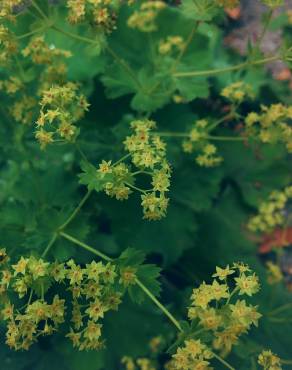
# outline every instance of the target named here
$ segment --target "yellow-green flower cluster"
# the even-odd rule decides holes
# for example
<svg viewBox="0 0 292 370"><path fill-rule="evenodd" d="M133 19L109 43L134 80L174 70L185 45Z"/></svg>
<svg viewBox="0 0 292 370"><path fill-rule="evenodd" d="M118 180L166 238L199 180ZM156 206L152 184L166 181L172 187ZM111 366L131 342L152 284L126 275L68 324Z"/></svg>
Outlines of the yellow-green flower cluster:
<svg viewBox="0 0 292 370"><path fill-rule="evenodd" d="M192 127L189 132L188 139L183 141L182 145L184 152L188 153L199 152L195 159L198 165L205 167L213 167L219 165L223 161L222 157L218 155L216 146L208 142L208 133L209 129L207 120L203 119L196 121Z"/></svg>
<svg viewBox="0 0 292 370"><path fill-rule="evenodd" d="M80 349L97 349L102 347L101 332L102 325L100 321L108 310L116 310L121 300L123 289L118 287L117 274L115 270L115 266L109 263L105 264L93 261L84 267L76 264L72 259L65 263L49 263L32 256L28 258L21 257L16 264L9 266L9 260L4 249L0 249L1 262L1 278L0 285L1 301L3 305L1 312L2 317L7 323L6 343L13 349L28 349L39 337L53 334L65 319L65 300L55 295L49 304L44 298L51 285L59 284L71 292L72 298L69 305L72 309L71 319L72 327L66 336L72 340L74 346ZM9 299L12 292L22 299L20 308L15 307ZM23 306L23 300L27 302Z"/></svg>
<svg viewBox="0 0 292 370"><path fill-rule="evenodd" d="M161 1L155 1L148 1L142 2L141 6L140 6L139 10L133 12L133 13L129 18L127 23L130 28L135 28L143 32L154 32L157 28L155 21L160 12L167 6L165 2Z"/></svg>
<svg viewBox="0 0 292 370"><path fill-rule="evenodd" d="M169 191L170 181L170 167L166 159L166 146L159 136L150 131L155 127L155 122L148 120L136 120L131 123L131 126L134 131L133 135L127 137L124 143L126 150L130 153L132 163L138 168L140 172L148 173L152 178L152 189L148 191L143 191L141 196L144 215L144 218L151 220L156 220L165 216L166 211L168 204L168 199L165 194Z"/></svg>
<svg viewBox="0 0 292 370"><path fill-rule="evenodd" d="M157 368L150 359L146 358L139 358L135 360L131 357L127 356L124 356L121 360L122 365L125 370L157 370Z"/></svg>
<svg viewBox="0 0 292 370"><path fill-rule="evenodd" d="M36 341L39 336L44 336L52 334L64 320L65 306L65 301L56 294L50 304L44 300L44 290L46 285L49 281L50 271L49 263L45 262L41 259L36 259L35 257L25 258L22 257L17 263L11 266L7 265L8 259L6 258L5 264L1 263L1 273L2 277L0 282L1 290L1 300L4 306L1 311L1 316L7 323L6 343L12 348L16 350L23 349L27 349ZM11 291L17 294L20 299L30 295L26 305L18 309L10 302L9 295ZM1 250L1 254L6 254L5 250ZM35 299L34 295L42 297Z"/></svg>
<svg viewBox="0 0 292 370"><path fill-rule="evenodd" d="M103 188L107 195L114 197L118 200L123 200L128 199L128 196L132 193L130 187L126 185L132 183L132 177L130 169L125 163L120 163L116 165L112 165L111 161L102 161L99 165L99 167L97 171L101 179L104 183Z"/></svg>
<svg viewBox="0 0 292 370"><path fill-rule="evenodd" d="M159 44L159 53L163 55L174 53L182 50L184 46L184 41L182 37L180 36L168 36L165 40L161 40Z"/></svg>
<svg viewBox="0 0 292 370"><path fill-rule="evenodd" d="M219 156L217 153L217 147L213 144L207 143L202 149L202 154L201 154L196 157L196 161L200 166L205 167L213 167L218 165L223 161L223 157Z"/></svg>
<svg viewBox="0 0 292 370"><path fill-rule="evenodd" d="M57 48L52 45L51 47L47 45L45 41L43 36L39 36L31 39L27 47L22 50L22 55L25 57L30 57L33 63L38 64L50 64L56 61L57 58L63 58L63 57L67 58L71 57L71 52L63 50Z"/></svg>
<svg viewBox="0 0 292 370"><path fill-rule="evenodd" d="M9 112L14 119L18 122L25 124L30 124L32 121L35 109L37 105L37 100L31 96L28 96L22 93L22 89L25 87L21 80L18 77L12 76L7 79L0 82L0 90L9 96L14 98L11 107L9 107Z"/></svg>
<svg viewBox="0 0 292 370"><path fill-rule="evenodd" d="M221 95L233 103L237 104L242 102L243 100L254 97L254 94L251 86L241 81L240 81L233 83L224 88L221 92Z"/></svg>
<svg viewBox="0 0 292 370"><path fill-rule="evenodd" d="M282 0L262 0L263 3L268 6L272 8L275 8L283 5L284 3L284 1Z"/></svg>
<svg viewBox="0 0 292 370"><path fill-rule="evenodd" d="M72 294L72 302L73 308L71 321L73 325L69 332L66 336L73 342L73 346L79 348L79 350L90 350L103 348L103 342L101 339L101 333L102 325L100 322L104 317L105 313L111 310L116 310L121 301L121 293L117 292L114 286L116 280L117 274L115 270L115 266L109 263L105 264L93 261L84 268L81 267L72 260L66 263L65 278L70 281L68 289ZM62 271L62 265L59 270Z"/></svg>
<svg viewBox="0 0 292 370"><path fill-rule="evenodd" d="M270 261L269 260L266 264L268 277L267 278L268 283L272 285L276 284L282 281L284 277L282 272L279 266L276 264Z"/></svg>
<svg viewBox="0 0 292 370"><path fill-rule="evenodd" d="M77 127L73 124L80 119L88 109L89 104L83 94L78 94L78 85L70 82L62 86L57 85L52 87L47 90L43 91L41 101L40 103L41 107L40 115L36 122L37 128L35 136L40 143L42 149L44 148L53 141L57 138L68 141L72 141L77 133Z"/></svg>
<svg viewBox="0 0 292 370"><path fill-rule="evenodd" d="M6 20L13 21L15 20L15 14L16 14L15 10L20 6L23 4L24 0L1 0L0 7L0 21Z"/></svg>
<svg viewBox="0 0 292 370"><path fill-rule="evenodd" d="M284 224L286 218L285 213L285 208L289 200L292 199L292 186L288 186L282 191L275 190L269 195L268 200L260 204L258 214L250 219L248 223L248 227L251 231L256 232L265 232L272 231L276 227Z"/></svg>
<svg viewBox="0 0 292 370"><path fill-rule="evenodd" d="M17 43L14 36L10 30L2 24L0 24L0 65L6 65L10 61L12 56L17 52ZM1 7L0 9L0 20L1 18Z"/></svg>
<svg viewBox="0 0 292 370"><path fill-rule="evenodd" d="M211 332L213 337L212 344L213 348L220 351L225 354L231 351L233 345L237 343L239 336L246 333L252 325L257 325L259 319L261 315L257 312L257 307L247 304L245 300L242 300L237 297L243 295L251 296L258 292L259 288L259 284L257 276L251 272L249 266L239 263L234 263L230 269L229 265L225 268L216 267L216 273L213 275L214 279L211 285L203 282L198 288L194 289L191 298L191 306L188 311L188 316L190 320L197 320L202 328Z"/></svg>
<svg viewBox="0 0 292 370"><path fill-rule="evenodd" d="M62 85L65 83L66 79L67 67L64 60L71 57L73 55L69 51L56 48L53 44L49 46L45 41L43 36L41 36L32 38L30 42L25 49L22 50L22 55L26 58L30 58L33 63L44 67L40 75L38 89L37 94L41 95L43 90L48 90L53 84Z"/></svg>
<svg viewBox="0 0 292 370"><path fill-rule="evenodd" d="M26 307L24 313L20 313L11 303L7 303L1 312L3 320L7 321L6 344L11 348L15 350L19 350L21 349L28 350L31 345L36 341L38 337L43 336L51 335L54 331L58 330L59 325L64 322L65 303L65 299L60 299L58 295L54 295L51 305L42 299L36 299L33 303L29 303Z"/></svg>
<svg viewBox="0 0 292 370"><path fill-rule="evenodd" d="M270 350L263 350L261 354L258 357L258 364L262 366L264 370L282 370L281 361L279 357L271 352Z"/></svg>
<svg viewBox="0 0 292 370"><path fill-rule="evenodd" d="M67 7L69 10L68 21L73 24L82 22L87 21L99 28L101 30L107 33L115 29L116 19L116 11L117 11L119 2L111 0L67 0Z"/></svg>
<svg viewBox="0 0 292 370"><path fill-rule="evenodd" d="M23 86L22 82L21 81L18 77L12 76L11 75L8 79L1 81L0 82L0 91L2 91L9 95L13 95L19 91L20 91Z"/></svg>
<svg viewBox="0 0 292 370"><path fill-rule="evenodd" d="M165 216L168 204L168 199L165 194L169 191L170 181L170 167L166 160L165 144L158 135L151 132L155 125L154 121L146 120L136 120L131 123L131 126L134 131L133 135L127 137L124 142L125 148L129 153L125 158L130 157L132 162L139 171L132 172L131 167L123 162L114 164L110 161L102 161L99 165L97 172L100 180L103 184L103 189L106 194L119 200L127 199L134 189L141 193L141 204L143 208L144 218L151 220L157 220ZM135 186L136 176L140 174L143 175L151 176L151 182L152 188L148 190L141 189Z"/></svg>
<svg viewBox="0 0 292 370"><path fill-rule="evenodd" d="M172 358L171 368L175 370L211 370L211 367L209 367L210 362L209 361L213 356L212 352L208 348L206 345L199 340L190 339L185 341L183 347L179 347L175 353Z"/></svg>
<svg viewBox="0 0 292 370"><path fill-rule="evenodd" d="M25 95L23 95L18 99L14 102L9 111L12 116L15 120L17 122L28 125L32 123L35 115L35 108L37 105L37 101L34 97Z"/></svg>
<svg viewBox="0 0 292 370"><path fill-rule="evenodd" d="M258 137L261 142L274 144L279 143L284 143L288 151L288 152L292 152L292 128L291 124L292 114L292 107L284 105L280 103L278 104L274 104L268 107L266 106L261 106L261 112L259 113L252 112L248 114L245 120L247 134L251 137Z"/></svg>

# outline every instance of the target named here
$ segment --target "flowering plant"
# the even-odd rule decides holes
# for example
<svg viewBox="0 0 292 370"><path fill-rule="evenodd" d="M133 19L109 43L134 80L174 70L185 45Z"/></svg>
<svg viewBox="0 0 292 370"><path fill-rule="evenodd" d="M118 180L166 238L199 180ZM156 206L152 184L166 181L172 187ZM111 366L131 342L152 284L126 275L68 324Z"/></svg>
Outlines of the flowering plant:
<svg viewBox="0 0 292 370"><path fill-rule="evenodd" d="M227 37L237 25L234 14L244 13L245 5L240 0L0 0L0 227L0 358L5 370L48 369L55 365L61 370L153 370L254 369L275 370L289 368L292 362L291 341L291 267L288 263L290 239L272 238L267 256L258 256L256 245L271 234L285 236L291 225L291 154L292 150L291 65L291 15L282 0L258 0L263 15L259 33L249 41L243 56L226 46ZM262 45L267 35L276 31L281 34L281 43L273 53L266 53ZM278 80L268 70L279 64L287 76Z"/></svg>

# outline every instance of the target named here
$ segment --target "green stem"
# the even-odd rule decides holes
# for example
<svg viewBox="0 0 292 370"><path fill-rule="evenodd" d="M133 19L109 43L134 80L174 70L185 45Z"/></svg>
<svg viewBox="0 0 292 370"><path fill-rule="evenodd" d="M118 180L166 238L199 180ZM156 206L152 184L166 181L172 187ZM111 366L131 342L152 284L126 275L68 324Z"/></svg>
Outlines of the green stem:
<svg viewBox="0 0 292 370"><path fill-rule="evenodd" d="M269 57L253 61L247 61L233 66L222 68L208 70L196 71L182 72L178 72L173 74L174 77L189 77L206 76L210 76L214 75L231 71L239 70L250 66L263 64L277 60L279 60L282 58L279 56L271 56L273 57Z"/></svg>
<svg viewBox="0 0 292 370"><path fill-rule="evenodd" d="M33 289L31 289L29 297L27 304L27 306L29 306L31 302L33 294Z"/></svg>
<svg viewBox="0 0 292 370"><path fill-rule="evenodd" d="M156 132L154 133L153 134L153 135L157 135L163 137L189 137L189 134L188 133L176 132Z"/></svg>
<svg viewBox="0 0 292 370"><path fill-rule="evenodd" d="M192 41L195 34L197 30L200 23L200 21L197 21L191 31L179 54L177 58L174 62L172 67L171 68L171 72L174 73L178 64L188 48L188 47Z"/></svg>
<svg viewBox="0 0 292 370"><path fill-rule="evenodd" d="M235 287L231 293L228 299L227 300L226 305L228 305L231 299L236 293L238 290L239 292L239 288L237 287Z"/></svg>
<svg viewBox="0 0 292 370"><path fill-rule="evenodd" d="M18 40L31 36L35 34L43 31L50 27L50 26L45 25L47 26L43 26L33 30L30 32L20 35L16 37Z"/></svg>
<svg viewBox="0 0 292 370"><path fill-rule="evenodd" d="M92 190L88 190L84 197L83 197L78 205L69 217L58 229L58 230L62 230L66 228L68 225L74 219L81 209L84 204L90 196L92 192Z"/></svg>
<svg viewBox="0 0 292 370"><path fill-rule="evenodd" d="M39 6L36 1L32 0L31 3L33 6L37 11L41 17L47 20L48 20L48 17L47 16Z"/></svg>
<svg viewBox="0 0 292 370"><path fill-rule="evenodd" d="M286 310L287 309L291 308L292 310L292 303L289 303L285 304L267 313L268 316L272 316L273 315L281 312Z"/></svg>
<svg viewBox="0 0 292 370"><path fill-rule="evenodd" d="M51 28L58 32L63 34L64 35L79 41L85 42L92 45L95 44L97 44L97 42L96 40L81 36L77 34L66 31L54 25L52 25Z"/></svg>
<svg viewBox="0 0 292 370"><path fill-rule="evenodd" d="M282 317L283 318L279 317L270 317L267 319L271 322L278 323L292 323L292 318Z"/></svg>
<svg viewBox="0 0 292 370"><path fill-rule="evenodd" d="M164 305L162 305L150 291L138 278L136 278L136 282L137 284L144 292L157 306L169 319L176 327L180 332L183 332L183 330L181 326L177 320L174 317L166 308Z"/></svg>
<svg viewBox="0 0 292 370"><path fill-rule="evenodd" d="M285 360L281 358L281 363L289 365L290 364L292 364L292 360Z"/></svg>
<svg viewBox="0 0 292 370"><path fill-rule="evenodd" d="M55 242L57 238L58 234L56 233L54 233L48 244L42 254L41 257L44 258L47 254Z"/></svg>
<svg viewBox="0 0 292 370"><path fill-rule="evenodd" d="M146 193L153 190L152 189L146 190L142 189L131 184L127 182L124 183L131 188L140 192L144 194L148 194Z"/></svg>
<svg viewBox="0 0 292 370"><path fill-rule="evenodd" d="M106 50L117 62L119 64L125 69L139 88L142 89L142 87L139 81L136 77L135 73L133 71L126 62L117 55L113 49L111 49L107 44L105 47Z"/></svg>
<svg viewBox="0 0 292 370"><path fill-rule="evenodd" d="M131 153L129 153L127 154L119 159L119 160L114 163L113 166L115 166L122 162L126 159L130 157L131 155Z"/></svg>
<svg viewBox="0 0 292 370"><path fill-rule="evenodd" d="M82 242L68 234L62 231L58 234L61 236L75 244L92 253L109 262L111 262L114 260L101 252L90 246Z"/></svg>
<svg viewBox="0 0 292 370"><path fill-rule="evenodd" d="M235 370L235 368L234 368L230 365L222 358L214 352L212 352L213 356L219 361L226 367L231 370Z"/></svg>
<svg viewBox="0 0 292 370"><path fill-rule="evenodd" d="M222 123L229 120L230 119L234 118L235 112L232 111L226 115L213 123L207 127L207 128L209 132L213 130Z"/></svg>
<svg viewBox="0 0 292 370"><path fill-rule="evenodd" d="M210 140L217 141L243 141L247 139L243 137L236 137L220 136L213 136L209 135L207 136L203 136L206 138Z"/></svg>
<svg viewBox="0 0 292 370"><path fill-rule="evenodd" d="M43 258L45 257L55 242L58 236L59 232L66 228L72 221L76 216L79 212L82 207L93 191L89 190L87 192L78 205L74 210L70 216L68 218L62 225L58 227L57 231L53 234L47 246L41 256Z"/></svg>

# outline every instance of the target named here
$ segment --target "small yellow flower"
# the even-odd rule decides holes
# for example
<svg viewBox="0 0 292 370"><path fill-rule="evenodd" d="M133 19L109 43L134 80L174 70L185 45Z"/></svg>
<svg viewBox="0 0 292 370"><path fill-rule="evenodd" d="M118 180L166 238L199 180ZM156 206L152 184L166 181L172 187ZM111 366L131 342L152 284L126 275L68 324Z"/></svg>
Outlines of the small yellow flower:
<svg viewBox="0 0 292 370"><path fill-rule="evenodd" d="M218 277L221 281L226 279L229 275L231 275L236 271L229 268L229 265L227 265L226 268L221 268L216 266L216 273L211 276L214 277Z"/></svg>

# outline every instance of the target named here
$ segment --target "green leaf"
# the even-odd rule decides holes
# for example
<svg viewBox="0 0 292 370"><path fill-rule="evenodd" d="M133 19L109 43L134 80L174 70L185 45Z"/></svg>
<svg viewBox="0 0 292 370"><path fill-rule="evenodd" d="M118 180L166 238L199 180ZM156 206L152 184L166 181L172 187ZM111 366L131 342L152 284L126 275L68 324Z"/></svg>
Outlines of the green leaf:
<svg viewBox="0 0 292 370"><path fill-rule="evenodd" d="M120 256L117 260L117 264L120 268L127 267L132 267L136 269L136 277L147 287L154 296L158 296L160 292L160 284L158 280L160 273L161 269L155 265L151 264L143 264L145 259L145 255L142 251L136 250L132 248L127 248ZM137 284L129 285L128 291L131 298L133 302L140 304L143 302L146 297L145 294Z"/></svg>
<svg viewBox="0 0 292 370"><path fill-rule="evenodd" d="M161 269L155 265L149 264L145 264L140 266L139 266L136 273L137 277L146 287L154 296L158 297L160 293L161 289L160 283L158 280L160 273ZM145 299L149 299L141 289L141 288L136 285L131 285L129 288L129 293L131 298L133 302L139 304L143 303Z"/></svg>
<svg viewBox="0 0 292 370"><path fill-rule="evenodd" d="M108 181L106 176L102 177L98 172L95 166L94 166L88 162L84 161L82 161L80 166L83 172L79 175L79 179L80 177L79 183L87 186L89 190L94 190L98 192L102 190L103 189L103 185Z"/></svg>
<svg viewBox="0 0 292 370"><path fill-rule="evenodd" d="M125 249L117 260L117 264L122 267L130 266L135 267L139 266L140 265L144 262L146 255L142 251L134 249L135 248L129 248Z"/></svg>
<svg viewBox="0 0 292 370"><path fill-rule="evenodd" d="M182 0L180 7L182 14L187 18L198 21L210 21L217 14L218 10L213 0L199 0L195 1L191 0Z"/></svg>
<svg viewBox="0 0 292 370"><path fill-rule="evenodd" d="M207 98L209 94L209 84L207 80L208 79L203 78L193 77L189 77L185 78L176 78L175 80L175 84L176 88L181 96L185 99L184 100L188 102L193 100L196 98Z"/></svg>

